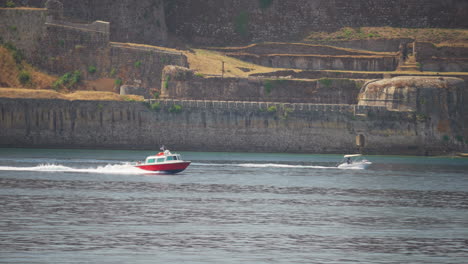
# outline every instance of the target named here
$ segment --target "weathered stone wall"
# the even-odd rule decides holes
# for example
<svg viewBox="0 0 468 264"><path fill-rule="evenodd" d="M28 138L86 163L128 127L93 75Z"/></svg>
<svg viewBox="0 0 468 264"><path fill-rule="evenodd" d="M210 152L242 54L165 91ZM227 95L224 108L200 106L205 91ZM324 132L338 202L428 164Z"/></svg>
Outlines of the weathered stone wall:
<svg viewBox="0 0 468 264"><path fill-rule="evenodd" d="M316 44L326 45L345 48L360 50L379 52L398 52L401 44L405 45L409 43L414 42L414 39L406 38L401 38L399 39L372 39L354 40L332 41L322 41ZM312 41L307 43L313 43Z"/></svg>
<svg viewBox="0 0 468 264"><path fill-rule="evenodd" d="M103 20L111 22L111 40L122 42L133 42L160 45L167 43L168 37L168 30L177 36L193 44L204 45L230 45L234 43L243 43L267 41L279 41L302 40L310 31L323 31L334 30L342 27L379 26L407 27L411 28L426 27L453 28L467 28L468 1L464 0L375 0L361 1L339 0L272 0L271 4L261 5L262 1L252 0L144 0L137 1L125 0L62 0L65 16L87 21ZM20 0L16 3L38 7L43 7L46 0ZM0 4L4 4L7 0L0 0Z"/></svg>
<svg viewBox="0 0 468 264"><path fill-rule="evenodd" d="M8 43L7 42L14 44L19 49L23 51L26 57L31 58L35 56L38 50L38 46L43 34L45 28L43 26L46 20L47 10L45 9L22 9L0 8L0 42Z"/></svg>
<svg viewBox="0 0 468 264"><path fill-rule="evenodd" d="M468 14L468 2L463 0L450 0L446 1L434 0L378 0L360 1L338 0L272 0L271 4L261 8L260 1L242 0L228 0L224 1L212 0L173 0L167 2L166 18L168 27L170 31L192 43L204 45L228 45L232 43L245 43L249 42L297 40L303 39L310 31L326 31L348 26L353 27L368 26L419 27L467 28L466 12Z"/></svg>
<svg viewBox="0 0 468 264"><path fill-rule="evenodd" d="M466 84L463 80L457 78L443 77L422 77L413 76L409 77L397 77L390 79L370 81L363 86L359 101L359 105L384 107L391 111L408 111L416 113L418 119L425 122L431 133L435 133L447 135L452 134L456 135L459 141L463 138L468 138L468 107L466 103L467 99L468 91Z"/></svg>
<svg viewBox="0 0 468 264"><path fill-rule="evenodd" d="M364 153L385 154L438 154L459 151L465 147L464 143L459 141L453 131L440 132L427 122L418 120L414 112L390 112L382 108L351 105L279 104L235 102L189 101L160 101L160 111L152 111L141 103L132 102L43 100L25 99L2 99L0 101L0 146L19 147L99 148L151 149L162 144L178 150L213 151L297 152L310 153L348 153L357 151L355 145L355 135L364 135L366 143ZM181 109L175 112L171 106L175 104L181 105ZM266 111L272 105L278 106L276 112Z"/></svg>
<svg viewBox="0 0 468 264"><path fill-rule="evenodd" d="M64 20L54 20L47 16L47 9L33 9L11 8L9 9L0 9L0 24L7 26L0 28L0 36L2 41L11 43L23 51L28 62L49 73L59 75L78 70L83 79L96 79L104 77L119 78L125 83L134 84L136 80L140 85L148 89L160 90L162 68L166 65L173 65L188 66L187 58L182 53L160 49L154 46L134 45L130 44L110 42L111 30L112 26L107 22L101 21L95 21L91 23L76 23ZM95 67L96 72L88 72L89 67Z"/></svg>
<svg viewBox="0 0 468 264"><path fill-rule="evenodd" d="M251 74L248 76L255 77L271 78L274 77L279 78L283 77L303 79L335 78L362 79L383 79L401 76L408 76L412 75L411 73L399 72L384 73L374 72L357 72L335 71L323 71L305 70L299 71L295 70L279 70L273 72L263 73L259 73ZM464 81L468 83L468 74L460 73L445 73L441 74L436 72L432 73L425 72L420 74L420 75L424 74L425 77L451 77L463 79Z"/></svg>
<svg viewBox="0 0 468 264"><path fill-rule="evenodd" d="M109 40L109 23L100 21L97 21L91 24L80 24L63 21L55 21L49 18L44 25L44 33L40 42L40 47L37 51L39 57L33 62L48 72L60 75L69 72L79 70L88 79L92 79L97 77L109 67L109 56L108 52ZM88 74L88 67L93 66L99 70L98 74Z"/></svg>
<svg viewBox="0 0 468 264"><path fill-rule="evenodd" d="M121 43L111 43L110 48L110 68L108 71L115 69L118 77L122 79L123 83L133 84L136 79L140 84L140 85L149 89L153 89L160 90L161 77L163 69L166 65L176 65L186 67L188 67L187 58L182 53L158 49L157 47L132 45Z"/></svg>
<svg viewBox="0 0 468 264"><path fill-rule="evenodd" d="M421 69L425 71L456 72L468 72L468 47L462 46L435 46L434 44L427 42L418 42L415 44L416 60L421 64Z"/></svg>
<svg viewBox="0 0 468 264"><path fill-rule="evenodd" d="M273 102L310 103L335 104L355 104L361 85L365 82L362 80L338 79L304 80L272 79L247 78L236 78L208 77L198 76L188 69L180 67L168 66L163 71L161 90L161 98L200 100L254 101Z"/></svg>
<svg viewBox="0 0 468 264"><path fill-rule="evenodd" d="M318 55L266 55L238 54L230 54L230 56L237 58L241 60L264 66L278 68L289 68L313 70L335 70L358 71L394 71L398 65L398 58L395 56L340 56Z"/></svg>
<svg viewBox="0 0 468 264"><path fill-rule="evenodd" d="M161 45L167 43L167 31L163 0L141 0L137 1L129 0L121 0L117 1L113 0L60 0L63 4L64 17L83 23L90 23L97 20L107 21L111 23L111 41L124 42L142 43L154 45ZM44 7L47 0L22 0L20 1L13 1L18 5L25 6ZM0 5L2 5L8 0L0 0Z"/></svg>
<svg viewBox="0 0 468 264"><path fill-rule="evenodd" d="M377 55L376 52L368 52L370 51L348 49L330 46L328 45L317 45L302 43L290 43L270 42L265 43L261 43L253 44L243 47L233 47L219 48L221 47L210 48L208 49L214 50L225 53L244 53L260 55L279 54L302 54L313 55L311 54L320 55Z"/></svg>

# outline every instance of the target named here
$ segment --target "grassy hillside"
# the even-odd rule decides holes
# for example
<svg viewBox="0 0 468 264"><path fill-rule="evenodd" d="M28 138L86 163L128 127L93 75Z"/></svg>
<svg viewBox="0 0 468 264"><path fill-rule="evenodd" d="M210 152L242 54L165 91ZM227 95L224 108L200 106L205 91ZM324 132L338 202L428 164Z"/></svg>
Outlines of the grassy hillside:
<svg viewBox="0 0 468 264"><path fill-rule="evenodd" d="M4 44L0 49L0 97L13 98L44 98L74 100L115 100L119 101L126 100L135 100L140 101L144 99L140 96L121 96L113 92L114 83L114 79L101 79L93 81L81 81L79 75L74 73L59 77L46 74L36 69L24 61L23 56L20 51L10 44Z"/></svg>
<svg viewBox="0 0 468 264"><path fill-rule="evenodd" d="M57 79L56 77L45 74L37 70L28 64L23 60L23 56L20 51L16 50L16 48L10 45L0 46L0 87L9 87L28 88L45 89L50 88Z"/></svg>
<svg viewBox="0 0 468 264"><path fill-rule="evenodd" d="M200 49L196 49L191 52L186 52L185 55L187 56L190 68L202 74L211 75L221 75L222 71L222 62L224 62L224 76L231 77L248 77L249 74L258 73L270 72L282 70L278 68L271 68L258 65L246 62L230 57L222 55L220 52L206 50Z"/></svg>

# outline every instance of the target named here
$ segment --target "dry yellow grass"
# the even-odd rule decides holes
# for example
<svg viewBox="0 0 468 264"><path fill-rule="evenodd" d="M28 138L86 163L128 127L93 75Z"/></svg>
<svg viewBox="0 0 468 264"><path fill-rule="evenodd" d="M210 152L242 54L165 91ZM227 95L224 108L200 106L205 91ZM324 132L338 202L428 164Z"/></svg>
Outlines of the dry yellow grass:
<svg viewBox="0 0 468 264"><path fill-rule="evenodd" d="M25 88L0 88L0 98L23 98L46 99L60 99L74 101L74 100L109 101L143 101L143 96L129 95L122 96L115 93L109 92L87 91L79 91L72 93L67 94L61 93L51 90L23 89Z"/></svg>
<svg viewBox="0 0 468 264"><path fill-rule="evenodd" d="M286 70L279 68L271 68L258 65L246 62L230 57L222 55L222 53L218 52L200 49L195 49L194 52L185 52L186 57L187 56L190 68L200 73L208 75L222 75L222 63L224 60L224 76L229 77L248 77L250 74L257 73L274 72L272 71Z"/></svg>
<svg viewBox="0 0 468 264"><path fill-rule="evenodd" d="M0 45L0 87L11 87L26 88L47 89L51 87L53 82L57 80L57 77L56 77L40 72L30 65L24 62L24 61L19 64L17 64L10 51L4 47ZM21 71L24 71L30 74L31 78L30 82L25 84L21 84L18 77Z"/></svg>

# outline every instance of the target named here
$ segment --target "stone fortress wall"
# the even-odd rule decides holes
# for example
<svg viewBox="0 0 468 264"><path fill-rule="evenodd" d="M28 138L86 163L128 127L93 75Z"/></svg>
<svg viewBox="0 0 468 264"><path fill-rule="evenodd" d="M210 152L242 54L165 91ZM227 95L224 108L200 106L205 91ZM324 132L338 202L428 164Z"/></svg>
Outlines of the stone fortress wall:
<svg viewBox="0 0 468 264"><path fill-rule="evenodd" d="M389 79L380 81L370 80L320 78L306 81L283 78L229 78L200 76L190 70L167 65L189 66L183 54L156 47L117 42L112 42L113 27L104 22L82 23L57 18L51 19L47 9L0 9L0 22L8 26L0 30L2 40L24 48L29 59L52 73L61 74L78 69L89 79L108 76L115 71L115 77L132 82L136 80L148 89L161 88L161 100L147 104L123 102L93 102L53 100L0 99L0 146L28 146L138 148L164 144L187 150L211 150L337 153L356 151L356 136L362 136L366 143L362 150L369 153L438 154L464 150L468 143L467 94L466 83L459 79L444 80L420 78L416 80ZM289 45L287 56L278 56L283 61L277 66L302 63L291 62L291 57L299 58L304 53L322 52L326 48L328 55L353 57L366 56L399 60L394 43L382 43L374 51L394 53L389 55L362 51L307 45ZM436 48L440 58L455 58L466 51L462 47ZM252 46L247 50L260 58L276 49L275 45ZM433 47L416 43L415 53L422 61L433 51ZM181 10L200 2L196 0L189 2L174 0L167 10ZM291 4L278 0L260 12L272 12L271 8L285 7ZM194 43L211 43L210 37L198 32ZM313 66L307 65L308 72L293 72L294 77L315 75ZM244 7L258 4L255 0L248 3L227 1L228 5ZM271 32L266 35L252 23L247 28L269 39ZM86 73L88 66L97 66L97 76ZM463 5L454 0L446 7L459 6L463 9ZM241 34L240 42L255 36L250 34L245 36ZM371 73L358 73L369 79L375 78ZM365 46L370 43L361 42L348 45ZM216 32L216 38L224 34L222 30ZM307 5L321 2L310 0ZM68 4L64 0L64 13ZM183 37L184 31L179 31L178 35ZM343 5L355 5L354 1ZM401 39L399 44L409 42ZM427 6L436 5L430 1ZM338 8L336 12L346 12ZM178 2L185 5L177 7Z"/></svg>
<svg viewBox="0 0 468 264"><path fill-rule="evenodd" d="M162 144L178 150L209 151L293 152L298 153L350 153L358 151L356 144L356 135L362 138L366 144L359 150L365 153L390 154L409 154L428 155L448 153L461 150L464 146L457 137L446 131L439 132L433 121L423 120L414 112L400 112L388 111L381 107L338 105L257 103L253 102L224 102L177 100L158 100L159 109L152 110L148 105L138 102L80 101L15 99L2 98L0 102L0 146L11 146L77 148L105 148L152 149ZM277 111L272 111L265 108L273 105L277 106ZM174 110L174 105L179 105L179 110Z"/></svg>
<svg viewBox="0 0 468 264"><path fill-rule="evenodd" d="M167 45L171 36L186 40L190 43L204 46L242 44L266 41L300 40L311 31L329 31L344 27L384 26L417 28L421 27L456 28L467 28L468 1L462 0L377 0L359 1L337 0L273 0L269 1L247 0L142 0L138 1L124 0L90 0L84 1L62 0L65 16L77 20L89 23L98 20L111 22L111 41L141 43L153 45ZM33 7L44 7L46 0L17 0L15 4ZM368 48L383 46L357 41L354 46L368 46ZM0 0L0 5L4 5L7 0Z"/></svg>
<svg viewBox="0 0 468 264"><path fill-rule="evenodd" d="M5 43L11 43L24 52L28 61L49 73L59 75L78 70L82 73L82 77L86 79L94 79L106 77L121 79L124 84L128 82L132 84L136 81L148 90L160 88L162 68L166 65L173 65L188 66L186 57L181 53L151 47L145 47L123 43L110 42L112 31L108 22L102 21L95 21L91 23L77 23L64 19L53 17L47 9L39 8L28 9L22 8L0 8L0 24L8 26L0 28L1 41ZM88 73L88 67L93 66L97 69L96 73Z"/></svg>

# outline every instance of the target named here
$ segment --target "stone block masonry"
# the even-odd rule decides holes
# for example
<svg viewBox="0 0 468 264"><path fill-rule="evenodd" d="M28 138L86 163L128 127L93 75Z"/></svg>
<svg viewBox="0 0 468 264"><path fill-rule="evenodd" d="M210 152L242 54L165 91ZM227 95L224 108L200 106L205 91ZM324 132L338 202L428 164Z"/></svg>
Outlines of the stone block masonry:
<svg viewBox="0 0 468 264"><path fill-rule="evenodd" d="M454 135L448 134L445 140L416 118L416 114L411 112L393 112L376 107L333 105L257 103L239 102L187 101L159 101L159 110L151 110L150 105L138 102L78 101L27 99L9 99L1 98L0 103L0 146L5 147L105 148L122 149L154 149L163 144L174 149L200 151L233 151L311 153L348 153L357 151L355 144L356 135L362 135L366 142L365 153L384 154L438 154L461 150L463 146L457 142ZM267 106L277 105L276 111L268 110ZM179 110L174 110L173 104L181 104Z"/></svg>
<svg viewBox="0 0 468 264"><path fill-rule="evenodd" d="M188 66L187 58L181 52L177 52L152 46L110 42L112 28L108 22L102 21L95 21L91 23L76 23L65 20L58 20L48 16L47 9L33 8L22 8L16 9L0 8L0 23L6 27L0 27L0 41L11 43L24 52L26 60L34 65L51 74L60 75L79 70L83 79L88 80L106 77L122 79L123 84L132 84L136 81L147 90L159 90L161 82L161 73L164 66L171 65ZM97 71L92 73L88 72L89 67L94 67Z"/></svg>
<svg viewBox="0 0 468 264"><path fill-rule="evenodd" d="M161 90L161 98L176 99L213 100L246 101L266 101L298 103L346 104L356 104L359 91L361 86L365 82L362 80L340 79L300 80L281 79L241 78L203 77L186 68L173 66L166 66L163 71Z"/></svg>

